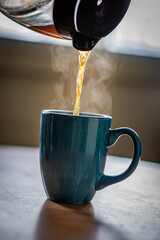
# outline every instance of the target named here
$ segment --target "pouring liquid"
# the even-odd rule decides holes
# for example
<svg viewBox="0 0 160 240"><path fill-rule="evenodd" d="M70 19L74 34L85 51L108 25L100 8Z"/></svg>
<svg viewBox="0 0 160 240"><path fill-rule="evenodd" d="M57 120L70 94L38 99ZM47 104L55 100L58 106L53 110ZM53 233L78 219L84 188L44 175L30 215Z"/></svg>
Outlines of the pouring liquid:
<svg viewBox="0 0 160 240"><path fill-rule="evenodd" d="M82 90L83 81L84 77L85 66L88 58L91 51L80 51L79 49L78 53L79 59L79 71L77 77L76 93L76 97L74 105L73 114L73 115L77 115L77 116L79 115L80 107L80 98Z"/></svg>
<svg viewBox="0 0 160 240"><path fill-rule="evenodd" d="M76 93L76 97L74 105L73 114L74 115L79 115L80 107L80 100L82 89L83 82L84 76L85 66L88 58L91 51L80 51L79 49L78 53L79 59L79 69L77 77ZM55 25L47 25L45 26L31 26L30 29L48 36L54 37L62 39L64 39L64 38L60 36L58 32L56 30L54 26Z"/></svg>

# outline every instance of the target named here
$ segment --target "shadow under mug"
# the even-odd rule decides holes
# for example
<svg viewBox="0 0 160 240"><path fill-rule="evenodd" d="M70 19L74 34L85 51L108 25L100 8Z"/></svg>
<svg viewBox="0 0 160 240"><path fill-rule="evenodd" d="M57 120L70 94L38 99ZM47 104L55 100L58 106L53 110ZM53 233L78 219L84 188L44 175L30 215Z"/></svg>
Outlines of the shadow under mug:
<svg viewBox="0 0 160 240"><path fill-rule="evenodd" d="M40 145L40 160L41 174L44 187L47 196L50 200L61 203L84 204L91 201L96 191L112 184L120 182L130 176L137 167L141 154L141 142L136 132L129 128L121 128L111 129L112 118L106 115L86 113L82 113L78 116L74 116L71 112L67 111L49 110L44 110L41 114ZM127 170L121 174L116 176L108 176L103 173L107 154L108 148L114 144L119 137L124 134L129 135L133 141L134 149L134 153L132 161Z"/></svg>

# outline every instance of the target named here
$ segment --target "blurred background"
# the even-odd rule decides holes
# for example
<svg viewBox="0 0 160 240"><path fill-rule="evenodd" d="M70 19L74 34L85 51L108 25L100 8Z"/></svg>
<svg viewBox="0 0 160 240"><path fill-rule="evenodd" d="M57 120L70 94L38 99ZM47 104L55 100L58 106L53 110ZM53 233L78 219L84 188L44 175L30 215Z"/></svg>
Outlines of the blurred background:
<svg viewBox="0 0 160 240"><path fill-rule="evenodd" d="M101 41L92 52L87 63L83 88L81 98L81 111L107 114L113 117L112 128L120 127L124 126L133 128L139 135L142 143L142 159L156 162L160 162L159 152L160 132L160 28L160 17L159 13L160 5L160 0L135 0L131 2L129 10L120 24L112 33ZM69 41L59 40L36 33L19 25L10 20L2 14L0 14L0 144L32 146L39 147L40 114L43 109L61 109L73 110L73 106L75 97L76 81L76 77L78 69L78 54ZM132 157L132 144L129 138L124 136L109 150L109 154L127 157Z"/></svg>

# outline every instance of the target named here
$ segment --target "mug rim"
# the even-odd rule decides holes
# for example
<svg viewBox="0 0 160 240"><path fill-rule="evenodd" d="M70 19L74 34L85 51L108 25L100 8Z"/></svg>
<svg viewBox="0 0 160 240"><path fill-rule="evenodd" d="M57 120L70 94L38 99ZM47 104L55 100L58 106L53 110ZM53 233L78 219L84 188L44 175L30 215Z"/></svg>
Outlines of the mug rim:
<svg viewBox="0 0 160 240"><path fill-rule="evenodd" d="M68 110L61 110L45 109L47 110L42 110L41 114L49 114L58 115L71 117L78 118L90 118L97 119L95 118L102 119L112 119L112 117L108 115L95 113L85 112L80 112L80 114L78 115L73 115L73 112Z"/></svg>

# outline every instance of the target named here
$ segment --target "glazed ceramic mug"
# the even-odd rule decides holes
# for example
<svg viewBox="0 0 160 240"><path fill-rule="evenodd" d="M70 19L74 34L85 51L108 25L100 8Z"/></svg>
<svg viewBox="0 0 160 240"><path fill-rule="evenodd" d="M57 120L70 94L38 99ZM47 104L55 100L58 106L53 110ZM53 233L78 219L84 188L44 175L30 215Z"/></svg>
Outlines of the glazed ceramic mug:
<svg viewBox="0 0 160 240"><path fill-rule="evenodd" d="M110 116L97 114L82 113L78 116L74 116L72 112L66 111L48 110L44 110L41 114L40 145L40 160L41 174L44 187L47 196L50 200L61 203L84 204L91 201L96 191L112 184L120 182L130 176L136 168L141 155L141 144L138 135L131 128L121 128L111 129L112 118ZM116 176L108 176L103 173L107 154L108 147L112 146L123 133L129 135L133 141L134 149L134 155L131 164L125 172Z"/></svg>

